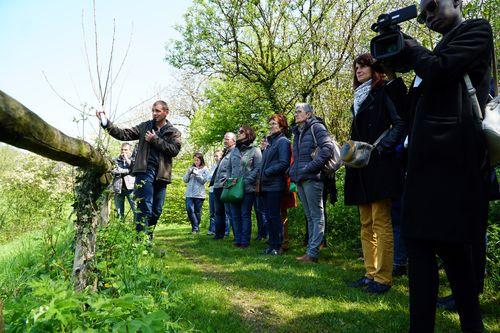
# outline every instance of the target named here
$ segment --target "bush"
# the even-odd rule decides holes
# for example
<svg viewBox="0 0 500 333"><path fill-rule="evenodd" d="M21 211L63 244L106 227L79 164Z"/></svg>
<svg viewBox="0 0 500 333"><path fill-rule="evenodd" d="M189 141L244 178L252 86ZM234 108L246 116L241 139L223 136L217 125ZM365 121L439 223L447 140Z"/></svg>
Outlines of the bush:
<svg viewBox="0 0 500 333"><path fill-rule="evenodd" d="M35 231L50 228L53 221L66 220L71 211L73 181L72 174L73 168L62 163L54 162L30 153L21 153L7 147L1 147L0 152L0 158L7 164L0 171L0 244L21 234L30 231Z"/></svg>
<svg viewBox="0 0 500 333"><path fill-rule="evenodd" d="M490 203L489 224L487 231L487 259L486 266L487 276L486 283L493 291L497 292L500 288L500 214L500 201L499 200Z"/></svg>

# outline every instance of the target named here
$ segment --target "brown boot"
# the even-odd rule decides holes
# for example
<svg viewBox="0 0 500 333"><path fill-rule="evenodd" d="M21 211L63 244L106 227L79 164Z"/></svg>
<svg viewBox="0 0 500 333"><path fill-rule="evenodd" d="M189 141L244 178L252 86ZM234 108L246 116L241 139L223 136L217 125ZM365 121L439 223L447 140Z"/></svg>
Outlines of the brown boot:
<svg viewBox="0 0 500 333"><path fill-rule="evenodd" d="M309 256L308 254L304 254L303 256L297 257L295 258L299 261L304 262L312 262L317 263L318 261L318 259L314 257Z"/></svg>

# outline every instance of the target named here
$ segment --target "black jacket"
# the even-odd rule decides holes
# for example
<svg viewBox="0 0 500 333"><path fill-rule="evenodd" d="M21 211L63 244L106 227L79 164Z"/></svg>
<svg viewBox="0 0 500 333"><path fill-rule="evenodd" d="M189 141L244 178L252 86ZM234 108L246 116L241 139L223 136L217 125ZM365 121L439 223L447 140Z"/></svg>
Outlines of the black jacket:
<svg viewBox="0 0 500 333"><path fill-rule="evenodd" d="M272 135L267 137L268 147L263 151L262 164L260 178L261 191L284 191L286 188L286 180L285 175L290 166L291 154L291 143L282 132L277 135Z"/></svg>
<svg viewBox="0 0 500 333"><path fill-rule="evenodd" d="M464 73L468 73L477 92L477 96L483 110L487 98L492 48L492 30L488 22L481 19L465 21L445 35L432 52L421 46L406 48L402 57L412 65L416 74L423 80L420 85L421 95L416 104L409 142L407 178L403 200L403 235L409 238L453 242L468 242L477 240L485 226L487 219L488 205L486 188L488 175L486 148L480 122L473 114L471 104L463 78Z"/></svg>
<svg viewBox="0 0 500 333"><path fill-rule="evenodd" d="M392 126L391 130L384 136L372 153L368 166L359 169L346 167L345 185L345 205L356 205L376 202L383 199L394 198L400 194L400 182L398 178L401 166L394 153L394 149L401 141L405 133L405 123L399 116L395 106L385 91L384 85L373 89L361 105L358 112L354 118L351 127L351 140L367 142L373 144L385 130Z"/></svg>

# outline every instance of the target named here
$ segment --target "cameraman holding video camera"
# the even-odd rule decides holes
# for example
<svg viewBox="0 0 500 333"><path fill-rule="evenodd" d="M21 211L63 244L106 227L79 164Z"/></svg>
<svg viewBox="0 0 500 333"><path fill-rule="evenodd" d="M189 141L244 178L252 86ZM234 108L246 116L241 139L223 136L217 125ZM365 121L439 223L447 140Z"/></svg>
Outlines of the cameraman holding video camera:
<svg viewBox="0 0 500 333"><path fill-rule="evenodd" d="M484 19L464 20L461 12L462 0L421 0L419 22L426 24L428 28L444 35L432 52L405 34L401 52L389 62L397 62L401 68L414 69L416 76L413 86L416 92L413 114L410 118L410 127L407 175L402 210L403 234L406 241L409 263L410 313L410 332L433 332L439 281L436 254L443 260L459 313L462 330L469 332L483 332L483 326L479 305L481 273L477 263L482 260L470 249L484 240L488 211L488 158L480 121L474 114L472 104L464 78L467 73L470 78L482 111L487 100L493 42L491 25ZM372 51L392 52L389 37L376 36L380 42L377 49L372 46ZM398 39L397 33L392 33L391 38Z"/></svg>

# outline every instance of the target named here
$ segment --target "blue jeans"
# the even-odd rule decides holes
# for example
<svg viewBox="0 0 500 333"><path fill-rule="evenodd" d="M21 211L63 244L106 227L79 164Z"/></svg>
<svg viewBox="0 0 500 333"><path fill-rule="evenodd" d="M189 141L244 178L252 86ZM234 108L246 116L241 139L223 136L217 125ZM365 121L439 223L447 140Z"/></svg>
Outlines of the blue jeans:
<svg viewBox="0 0 500 333"><path fill-rule="evenodd" d="M187 197L186 200L186 209L188 217L191 223L193 233L194 232L199 232L199 225L201 221L201 216L202 208L204 200L203 198L191 198Z"/></svg>
<svg viewBox="0 0 500 333"><path fill-rule="evenodd" d="M120 193L115 193L114 196L115 209L116 209L118 216L118 217L123 219L125 216L125 197L129 203L132 213L136 212L135 211L135 204L133 196L133 190L123 189L122 189Z"/></svg>
<svg viewBox="0 0 500 333"><path fill-rule="evenodd" d="M147 171L136 175L135 184L135 190L134 195L138 200L137 205L138 209L136 213L136 232L145 231L147 234L152 235L152 231L157 223L161 214L166 194L166 183L162 181L156 181L156 171L154 170L147 169Z"/></svg>
<svg viewBox="0 0 500 333"><path fill-rule="evenodd" d="M213 192L209 192L209 214L210 212L209 220L209 224L208 231L214 233L215 233L215 196Z"/></svg>
<svg viewBox="0 0 500 333"><path fill-rule="evenodd" d="M391 217L393 225L394 247L394 265L401 266L407 266L407 255L406 248L401 232L401 200L393 200L391 207Z"/></svg>
<svg viewBox="0 0 500 333"><path fill-rule="evenodd" d="M281 219L281 205L284 193L281 191L267 191L261 193L262 198L263 198L265 218L267 223L269 238L268 243L270 248L278 251L281 247L283 240L283 225Z"/></svg>
<svg viewBox="0 0 500 333"><path fill-rule="evenodd" d="M258 237L261 238L267 238L268 236L267 223L265 215L264 206L264 197L261 195L257 195L254 204L254 208L256 217L258 232Z"/></svg>
<svg viewBox="0 0 500 333"><path fill-rule="evenodd" d="M248 246L250 242L251 236L251 230L252 222L251 218L252 208L255 198L255 193L245 193L242 202L238 203L231 203L231 213L233 220L234 243L243 245Z"/></svg>
<svg viewBox="0 0 500 333"><path fill-rule="evenodd" d="M307 253L310 257L317 258L319 255L320 245L323 238L325 225L324 216L323 197L324 185L322 181L306 180L296 184L301 202L308 222L308 232L309 236L307 248Z"/></svg>
<svg viewBox="0 0 500 333"><path fill-rule="evenodd" d="M223 189L221 188L214 188L214 193L213 191L214 196L215 218L215 239L220 239L224 237L226 229L226 223L227 219L226 214L225 204L220 200Z"/></svg>
<svg viewBox="0 0 500 333"><path fill-rule="evenodd" d="M227 203L224 203L226 220L225 221L225 236L229 236L230 230L231 228L233 231L233 237L234 235L234 227L232 215L231 210L231 204Z"/></svg>

